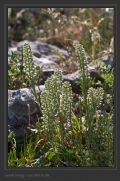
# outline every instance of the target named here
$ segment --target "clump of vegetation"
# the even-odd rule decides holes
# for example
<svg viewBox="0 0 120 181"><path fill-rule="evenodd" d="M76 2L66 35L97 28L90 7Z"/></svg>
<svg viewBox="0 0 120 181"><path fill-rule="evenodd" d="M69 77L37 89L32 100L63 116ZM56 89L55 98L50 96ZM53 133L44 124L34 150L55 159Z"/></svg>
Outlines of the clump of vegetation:
<svg viewBox="0 0 120 181"><path fill-rule="evenodd" d="M82 45L78 42L74 42L75 51L78 60L80 75L80 87L82 91L81 95L83 101L79 100L80 109L85 110L79 115L75 115L73 108L73 95L71 85L67 82L63 82L61 72L57 70L51 77L46 80L45 85L45 89L41 96L39 105L41 105L43 116L40 122L38 121L36 125L38 132L35 138L25 144L24 149L21 153L19 158L17 158L15 146L10 152L8 158L8 165L14 167L43 167L48 166L52 167L67 166L77 166L81 167L86 166L113 166L113 133L112 116L105 111L104 106L104 89L100 87L96 89L90 86L89 81L89 76L87 72L86 54L84 49ZM24 62L23 66L27 69L26 78L31 86L34 87L35 83L34 80L37 74L33 75L34 67L32 63L32 57L29 45L27 44L23 45ZM98 115L98 110L100 112Z"/></svg>
<svg viewBox="0 0 120 181"><path fill-rule="evenodd" d="M59 45L65 48L68 46L66 39L79 40L83 44L90 56L94 59L96 59L102 51L108 47L113 36L113 8L9 8L8 11L9 24L8 25L8 32L9 30L8 39L10 41L18 41L26 39L33 40L39 38L53 44Z"/></svg>
<svg viewBox="0 0 120 181"><path fill-rule="evenodd" d="M41 73L41 69L34 64L33 62L33 58L31 49L28 43L25 43L23 47L18 51L12 52L12 54L9 61L8 78L8 88L11 89L17 89L25 87L33 87L33 85L37 84L38 77L39 77Z"/></svg>
<svg viewBox="0 0 120 181"><path fill-rule="evenodd" d="M45 90L42 94L41 97L41 101L43 116L43 123L46 128L47 132L48 130L49 138L51 138L51 139L55 137L56 133L55 128L56 130L56 124L55 120L56 118L59 119L59 124L60 138L63 143L64 141L65 129L64 127L67 121L67 119L71 117L71 113L72 97L72 90L71 85L67 82L62 83L62 74L58 71L54 73L54 75L45 82Z"/></svg>
<svg viewBox="0 0 120 181"><path fill-rule="evenodd" d="M8 166L13 168L14 167L114 167L114 146L113 121L114 103L113 99L114 73L112 66L109 67L106 63L101 62L101 58L104 54L104 52L113 53L110 48L111 47L110 42L113 37L113 11L109 8L86 8L26 8L20 10L12 9L8 10L9 25L8 29L9 33L9 40L12 45L13 41L18 41L26 39L33 40L37 38L41 41L56 45L69 51L70 55L70 59L61 61L60 65L66 66L72 72L73 68L72 65L76 65L79 71L79 76L80 94L75 94L72 90L71 84L63 80L62 71L56 70L52 76L45 81L45 90L38 95L35 88L39 77L41 73L41 69L35 66L30 45L27 43L24 44L20 51L13 52L9 59L8 82L8 89L17 89L25 87L29 87L31 90L39 107L42 112L42 116L38 118L36 124L32 125L36 131L36 134L25 140L23 148L18 153L15 140L15 136L13 132L8 133L8 141L10 144L10 149L8 153ZM88 71L88 66L92 61L105 81L103 82L91 80Z"/></svg>
<svg viewBox="0 0 120 181"><path fill-rule="evenodd" d="M89 85L90 80L89 78L88 69L88 65L86 53L83 46L77 41L74 41L74 44L73 44L75 48L75 51L78 62L79 67L80 79L80 86L84 102L84 107L86 107L87 101L87 92Z"/></svg>
<svg viewBox="0 0 120 181"><path fill-rule="evenodd" d="M9 66L10 67L8 71L8 89L17 89L25 87L30 87L32 92L35 97L37 103L39 104L40 102L40 96L37 94L36 89L36 85L40 75L41 75L42 71L40 67L35 66L35 64L33 62L33 58L31 48L29 44L27 43L25 43L23 47L22 47L20 51L13 52L10 59ZM39 90L39 85L38 88Z"/></svg>

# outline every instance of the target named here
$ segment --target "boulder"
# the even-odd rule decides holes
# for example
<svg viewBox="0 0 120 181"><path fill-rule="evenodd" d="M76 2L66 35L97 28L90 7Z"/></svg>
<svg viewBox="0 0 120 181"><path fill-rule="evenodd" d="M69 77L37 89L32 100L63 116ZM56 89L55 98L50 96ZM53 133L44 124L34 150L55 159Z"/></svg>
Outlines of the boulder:
<svg viewBox="0 0 120 181"><path fill-rule="evenodd" d="M79 76L79 71L76 71L76 72L69 74L63 75L63 81L67 81L71 84L72 88L72 91L77 94L80 93L80 87L79 80L80 74Z"/></svg>
<svg viewBox="0 0 120 181"><path fill-rule="evenodd" d="M96 82L99 81L104 82L104 80L102 76L100 74L98 70L95 70L97 69L93 66L88 66L88 72L91 78L95 80Z"/></svg>
<svg viewBox="0 0 120 181"><path fill-rule="evenodd" d="M32 41L25 40L21 41L17 44L17 50L19 51L21 48L21 46L22 48L25 43L29 43L30 47L31 47L32 51L37 51L37 45L38 47L37 43L34 42L36 41Z"/></svg>
<svg viewBox="0 0 120 181"><path fill-rule="evenodd" d="M8 67L10 70L10 59L9 57L11 56L12 52L16 51L20 51L21 48L26 42L29 43L32 51L33 57L33 61L35 65L40 67L41 69L42 67L43 74L44 76L42 81L43 82L47 79L51 73L50 72L54 73L53 72L57 69L60 69L60 67L59 65L61 60L68 58L68 56L69 56L67 51L59 48L53 45L52 45L38 41L29 41L23 40L25 41L19 41L21 42L17 43L16 47L9 47L8 50ZM37 82L41 82L41 81L37 80L39 81ZM41 80L41 78L39 79ZM48 77L47 76L48 74Z"/></svg>
<svg viewBox="0 0 120 181"><path fill-rule="evenodd" d="M35 57L39 58L41 57L51 61L52 62L54 62L59 63L62 57L62 59L65 59L69 57L69 56L67 51L59 48L56 46L45 43L38 41L29 41L25 40L20 42L17 44L17 49L20 50L20 49L26 42L29 43L34 56L37 56Z"/></svg>
<svg viewBox="0 0 120 181"><path fill-rule="evenodd" d="M11 53L17 51L17 47L9 47L8 50L8 57L9 57L13 54Z"/></svg>
<svg viewBox="0 0 120 181"><path fill-rule="evenodd" d="M114 67L114 56L112 52L110 53L109 53L105 55L102 57L101 56L101 61L105 63L106 65L110 67L110 69L113 69Z"/></svg>
<svg viewBox="0 0 120 181"><path fill-rule="evenodd" d="M54 74L54 69L45 69L47 70L43 70L41 75L40 76L38 81L38 85L42 85L45 84L45 81Z"/></svg>
<svg viewBox="0 0 120 181"><path fill-rule="evenodd" d="M75 72L70 74L63 75L63 80L66 81L67 81L71 84L73 92L77 94L81 93L80 92L80 80L79 82L80 75L79 70ZM95 81L99 81L98 80L102 82L104 82L104 80L96 69L92 66L88 66L88 72L91 78L95 80Z"/></svg>
<svg viewBox="0 0 120 181"><path fill-rule="evenodd" d="M31 133L32 133L29 128L29 131L27 128L30 126L34 126L34 125L38 119L42 114L40 109L36 102L35 103L35 99L31 92L31 90L27 88L22 88L24 89L14 90L8 90L8 123L9 131L13 131L15 133L16 139L16 143L19 144L23 144L24 142L25 135L27 135L27 136ZM36 92L39 93L40 91L44 91L44 86L40 86L38 87L40 88L36 87Z"/></svg>
<svg viewBox="0 0 120 181"><path fill-rule="evenodd" d="M42 68L43 71L49 69L51 69L55 70L59 68L59 67L56 63L51 61L47 58L42 58L44 57L38 58L34 56L33 57L33 61L35 65L41 68Z"/></svg>

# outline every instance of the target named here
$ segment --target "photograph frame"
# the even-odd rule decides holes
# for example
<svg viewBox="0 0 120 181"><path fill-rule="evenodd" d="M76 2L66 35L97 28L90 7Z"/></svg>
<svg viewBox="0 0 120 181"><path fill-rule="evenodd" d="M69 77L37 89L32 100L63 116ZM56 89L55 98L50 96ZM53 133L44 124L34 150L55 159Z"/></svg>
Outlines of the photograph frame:
<svg viewBox="0 0 120 181"><path fill-rule="evenodd" d="M60 179L60 181L63 177L65 179L74 180L74 177L83 180L96 180L95 178L106 180L107 179L111 180L116 179L114 180L119 180L120 174L120 163L119 159L120 149L119 150L120 142L119 133L120 123L118 122L120 114L118 110L120 106L119 105L119 83L118 85L119 79L119 71L120 65L118 61L117 60L119 56L118 46L119 36L119 30L120 30L118 21L120 18L118 14L120 7L117 3L108 3L110 4L104 3L97 3L93 2L88 4L87 2L83 4L83 3L64 3L45 3L47 4L38 2L29 4L28 4L21 1L21 5L20 2L16 3L5 1L6 2L2 3L1 10L1 20L3 20L2 32L0 35L2 40L1 43L1 56L2 54L1 59L5 59L6 61L5 63L1 63L0 67L1 67L2 76L0 79L3 89L0 93L1 97L1 111L1 120L5 120L1 123L1 135L2 139L0 141L2 143L1 150L0 159L1 157L1 162L0 164L3 177L3 180L10 179L20 179L22 178L31 180L34 179L42 179L44 180L46 178L52 180ZM7 97L7 85L6 83L7 79L6 75L7 71L7 46L6 48L7 41L7 37L5 32L3 37L2 33L7 31L7 27L6 29L7 24L7 20L6 11L8 7L17 7L15 6L22 7L36 7L34 6L38 7L38 3L41 7L74 7L78 7L78 5L82 7L111 7L115 8L115 13L116 15L114 27L115 27L115 44L114 42L115 48L115 61L116 59L115 68L115 86L114 90L115 104L115 112L114 119L116 120L114 125L115 129L115 149L114 147L116 154L116 164L115 168L61 168L36 168L21 168L11 169L6 168L6 150L7 142L6 143L7 136L7 132L5 136L5 132L7 116L7 110L6 103L8 102Z"/></svg>

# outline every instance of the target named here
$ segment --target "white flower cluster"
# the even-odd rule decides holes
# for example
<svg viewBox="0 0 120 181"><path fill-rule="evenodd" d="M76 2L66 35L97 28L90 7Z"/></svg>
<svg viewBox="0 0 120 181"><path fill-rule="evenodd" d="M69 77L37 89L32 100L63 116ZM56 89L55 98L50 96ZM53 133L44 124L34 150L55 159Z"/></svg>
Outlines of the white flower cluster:
<svg viewBox="0 0 120 181"><path fill-rule="evenodd" d="M95 108L95 109L99 107L103 99L104 91L102 87L101 89L101 87L96 89L92 87L88 89L87 100L87 104L88 102L89 107Z"/></svg>
<svg viewBox="0 0 120 181"><path fill-rule="evenodd" d="M81 45L78 41L74 41L73 44L73 45L75 49L76 56L78 61L80 74L81 77L87 77L88 75L88 68L87 70L88 65L86 53L84 48L83 45Z"/></svg>
<svg viewBox="0 0 120 181"><path fill-rule="evenodd" d="M72 103L73 96L72 95L72 90L71 86L68 82L64 82L62 88L62 93L60 103L60 111L63 117L65 118L69 116L70 114Z"/></svg>
<svg viewBox="0 0 120 181"><path fill-rule="evenodd" d="M89 83L90 78L89 80L88 65L86 53L84 48L78 41L74 41L73 43L73 47L74 46L77 59L79 67L79 71L80 75L79 79L80 81L80 86L82 94L84 98L84 104L86 104L87 95L87 91L89 86L90 81Z"/></svg>
<svg viewBox="0 0 120 181"><path fill-rule="evenodd" d="M25 74L27 81L28 79L30 83L34 82L38 73L37 70L37 69L33 62L33 58L31 48L29 44L27 43L26 42L23 46L22 50L23 58L23 65Z"/></svg>
<svg viewBox="0 0 120 181"><path fill-rule="evenodd" d="M54 120L56 116L58 116L62 115L62 118L68 116L69 112L70 114L70 109L72 101L72 91L71 86L68 82L62 83L62 76L61 72L57 70L51 77L46 80L45 85L45 90L41 95L41 105L42 109L43 117L44 124L46 124L46 126L50 126L52 129L55 125L55 124Z"/></svg>

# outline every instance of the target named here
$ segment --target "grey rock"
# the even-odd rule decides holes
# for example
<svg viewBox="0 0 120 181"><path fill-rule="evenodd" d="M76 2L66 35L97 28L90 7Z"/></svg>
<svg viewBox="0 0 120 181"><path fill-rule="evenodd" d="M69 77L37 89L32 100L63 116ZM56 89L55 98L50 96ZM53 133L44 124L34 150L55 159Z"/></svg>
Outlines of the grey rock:
<svg viewBox="0 0 120 181"><path fill-rule="evenodd" d="M39 93L44 91L45 87L45 85L39 85L41 86L36 86L36 91L39 95Z"/></svg>
<svg viewBox="0 0 120 181"><path fill-rule="evenodd" d="M79 71L76 71L76 72L69 74L63 75L63 81L67 81L71 84L72 88L72 91L75 93L80 93L80 87L79 80L80 74L79 76Z"/></svg>
<svg viewBox="0 0 120 181"><path fill-rule="evenodd" d="M106 65L110 67L110 69L113 69L114 67L114 56L112 52L108 54L103 56L102 58L101 56L101 61L105 63Z"/></svg>
<svg viewBox="0 0 120 181"><path fill-rule="evenodd" d="M53 45L52 45L38 41L31 41L23 40L25 41L21 41L18 43L16 48L9 48L9 50L8 54L11 55L11 52L14 51L20 51L21 47L26 43L29 43L32 51L33 57L33 61L35 65L41 68L42 68L43 74L43 76L40 75L40 79L36 82L38 82L38 84L43 84L48 77L53 74L53 73L56 69L60 69L59 65L62 57L62 60L68 58L68 52ZM10 63L10 59L8 56L8 66L9 70L11 68ZM43 77L43 81L42 79Z"/></svg>
<svg viewBox="0 0 120 181"><path fill-rule="evenodd" d="M53 62L46 58L40 57L42 58L38 58L34 56L33 57L33 61L35 65L40 67L41 69L42 67L42 70L52 69L56 70L58 67L58 65L54 62Z"/></svg>
<svg viewBox="0 0 120 181"><path fill-rule="evenodd" d="M80 80L79 82L80 75L79 70L75 72L70 74L63 75L63 81L67 81L71 84L73 92L77 94L79 94L81 90L80 89ZM105 80L100 76L99 72L93 67L91 66L88 67L88 72L91 78L94 79L96 80L94 81L98 81L98 80L102 82Z"/></svg>
<svg viewBox="0 0 120 181"><path fill-rule="evenodd" d="M36 41L37 45L37 49L42 55L46 55L46 56L52 53L52 49L50 48L49 44Z"/></svg>
<svg viewBox="0 0 120 181"><path fill-rule="evenodd" d="M8 98L8 106L11 111L14 111L17 116L21 115L21 114L23 115L26 114L24 115L28 114L27 111L27 104L29 104L31 108L31 114L33 114L36 110L34 103L34 98L32 94L31 94L29 89L25 88L22 89L16 90L15 90L11 92L10 91L10 95L8 92L9 97Z"/></svg>
<svg viewBox="0 0 120 181"><path fill-rule="evenodd" d="M34 41L22 40L24 41L20 41L17 45L17 50L19 51L21 48L25 43L29 43L30 46L32 51L37 51L37 48L38 44L34 42L36 41Z"/></svg>
<svg viewBox="0 0 120 181"><path fill-rule="evenodd" d="M8 57L9 57L13 54L11 53L17 51L17 47L9 47L8 50Z"/></svg>
<svg viewBox="0 0 120 181"><path fill-rule="evenodd" d="M26 88L21 88L23 89L13 90L8 90L8 115L10 120L14 117L15 119L15 116L18 121L19 119L19 123L17 124L21 125L20 120L22 121L27 118L28 118L29 114L32 118L32 115L39 114L40 114L40 109L39 111L38 106L36 102L35 103L35 99L30 89ZM43 90L43 86L41 91L41 87L40 85L38 90L37 88L37 93L38 93Z"/></svg>
<svg viewBox="0 0 120 181"><path fill-rule="evenodd" d="M47 79L53 75L55 70L53 69L45 69L47 70L43 70L41 75L40 76L38 81L38 85L43 85Z"/></svg>
<svg viewBox="0 0 120 181"><path fill-rule="evenodd" d="M36 50L35 52L35 50L32 52L35 57L40 58L41 56L40 52Z"/></svg>
<svg viewBox="0 0 120 181"><path fill-rule="evenodd" d="M27 127L35 124L38 119L36 119L42 115L39 107L35 101L35 99L31 92L31 90L27 88L22 88L24 89L14 90L8 90L8 124L9 130L14 132L16 136L16 143L20 144L23 143L25 135L29 135L30 134L30 130L28 131ZM44 86L41 86L37 87L36 85L36 92L39 93L43 91L44 91ZM28 109L28 104L29 106L30 109ZM30 125L29 124L30 122Z"/></svg>
<svg viewBox="0 0 120 181"><path fill-rule="evenodd" d="M49 60L58 64L60 63L60 57L56 55L51 55L47 56L48 59Z"/></svg>
<svg viewBox="0 0 120 181"><path fill-rule="evenodd" d="M92 66L88 66L88 72L90 76L90 77L96 81L98 81L98 80L102 82L104 82L104 80L101 76L99 72L100 71L98 71Z"/></svg>
<svg viewBox="0 0 120 181"><path fill-rule="evenodd" d="M20 49L26 42L30 44L31 49L34 55L39 58L42 57L47 59L53 62L55 62L59 63L59 62L62 56L63 60L64 59L68 58L69 56L67 51L59 48L56 46L45 43L38 41L29 41L26 40L19 42L17 45L18 50L20 50ZM36 53L34 52L38 52ZM39 52L39 55L38 53Z"/></svg>

